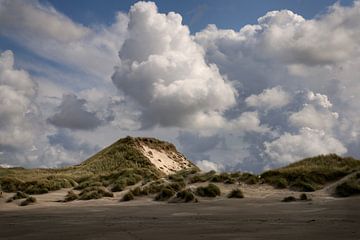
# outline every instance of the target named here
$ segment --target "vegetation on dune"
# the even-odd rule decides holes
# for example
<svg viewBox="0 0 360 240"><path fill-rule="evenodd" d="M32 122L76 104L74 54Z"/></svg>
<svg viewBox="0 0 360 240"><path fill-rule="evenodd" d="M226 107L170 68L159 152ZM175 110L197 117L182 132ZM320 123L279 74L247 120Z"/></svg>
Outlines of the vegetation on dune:
<svg viewBox="0 0 360 240"><path fill-rule="evenodd" d="M338 180L352 172L360 169L360 161L352 158L343 158L333 154L321 155L316 157L304 159L304 160L291 164L289 166L265 172L260 176L264 182L280 188L289 187L292 189L299 191L314 191L323 187L327 183Z"/></svg>
<svg viewBox="0 0 360 240"><path fill-rule="evenodd" d="M299 198L301 201L305 201L312 200L304 193L302 193Z"/></svg>
<svg viewBox="0 0 360 240"><path fill-rule="evenodd" d="M244 195L242 191L238 188L234 189L226 196L229 198L244 198Z"/></svg>
<svg viewBox="0 0 360 240"><path fill-rule="evenodd" d="M201 186L196 189L196 193L198 196L205 197L213 197L220 196L221 192L219 188L219 187L214 184L211 183L204 187Z"/></svg>
<svg viewBox="0 0 360 240"><path fill-rule="evenodd" d="M176 203L181 203L179 202L185 203L194 202L198 202L198 200L195 196L193 192L189 189L185 189L177 193L175 198L171 201L169 202Z"/></svg>
<svg viewBox="0 0 360 240"><path fill-rule="evenodd" d="M300 195L298 199L293 196L290 196L283 198L282 202L291 202L300 200L301 201L311 201L311 197L310 199L305 193L304 193L300 194Z"/></svg>
<svg viewBox="0 0 360 240"><path fill-rule="evenodd" d="M344 182L338 185L335 190L335 194L340 197L348 197L354 195L359 195L360 193L360 173L355 174L355 175Z"/></svg>
<svg viewBox="0 0 360 240"><path fill-rule="evenodd" d="M93 156L79 165L57 169L46 169L0 168L0 186L4 192L11 192L22 191L31 194L40 194L65 188L73 187L80 183L76 188L80 190L90 186L105 186L114 185L114 191L118 191L127 186L135 184L140 181L150 181L162 177L163 173L156 169L138 149L139 142L139 138L135 138L127 137L116 142ZM172 148L168 143L162 143L164 148ZM152 141L153 146L162 142L158 140L158 142Z"/></svg>
<svg viewBox="0 0 360 240"><path fill-rule="evenodd" d="M296 201L296 198L292 196L287 196L289 197L285 197L282 201L283 202L291 202Z"/></svg>
<svg viewBox="0 0 360 240"><path fill-rule="evenodd" d="M113 197L113 193L109 192L105 187L92 186L94 187L88 187L82 190L82 191L79 195L79 200L84 200L99 199L103 197Z"/></svg>
<svg viewBox="0 0 360 240"><path fill-rule="evenodd" d="M30 196L28 197L23 201L20 203L20 206L26 206L30 204L35 203L37 201L35 197Z"/></svg>
<svg viewBox="0 0 360 240"><path fill-rule="evenodd" d="M19 191L17 191L13 196L6 200L8 201L5 202L9 202L8 203L13 201L15 200L27 198L29 197L29 195L23 192Z"/></svg>
<svg viewBox="0 0 360 240"><path fill-rule="evenodd" d="M164 201L168 200L175 195L176 192L171 188L171 187L167 186L163 188L162 188L159 193L155 196L154 200L157 201Z"/></svg>
<svg viewBox="0 0 360 240"><path fill-rule="evenodd" d="M68 192L64 199L64 202L67 202L77 200L79 197L75 192L71 190L72 191L68 191Z"/></svg>
<svg viewBox="0 0 360 240"><path fill-rule="evenodd" d="M130 201L134 199L134 196L132 192L130 191L128 192L122 197L121 201Z"/></svg>

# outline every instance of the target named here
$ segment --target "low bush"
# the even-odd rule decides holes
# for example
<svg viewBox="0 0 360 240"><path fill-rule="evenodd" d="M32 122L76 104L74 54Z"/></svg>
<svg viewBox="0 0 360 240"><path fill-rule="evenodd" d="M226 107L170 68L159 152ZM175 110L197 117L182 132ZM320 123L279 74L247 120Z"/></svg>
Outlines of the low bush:
<svg viewBox="0 0 360 240"><path fill-rule="evenodd" d="M130 201L134 199L134 196L132 192L130 191L128 192L122 197L121 201Z"/></svg>
<svg viewBox="0 0 360 240"><path fill-rule="evenodd" d="M250 173L242 173L238 179L240 182L244 182L244 183L252 185L255 184L259 183L259 177Z"/></svg>
<svg viewBox="0 0 360 240"><path fill-rule="evenodd" d="M172 189L176 192L177 192L183 189L183 187L184 189L186 185L184 181L178 181L180 182L176 182L170 183L166 186Z"/></svg>
<svg viewBox="0 0 360 240"><path fill-rule="evenodd" d="M285 197L282 201L283 202L291 202L296 201L296 198L292 196L287 196L289 197Z"/></svg>
<svg viewBox="0 0 360 240"><path fill-rule="evenodd" d="M304 193L302 193L299 198L301 201L307 201L312 199L308 198L308 196Z"/></svg>
<svg viewBox="0 0 360 240"><path fill-rule="evenodd" d="M227 184L232 184L236 182L236 180L232 177L231 176L229 173L220 173L222 174L217 174L211 177L210 181L213 182L221 182Z"/></svg>
<svg viewBox="0 0 360 240"><path fill-rule="evenodd" d="M306 192L312 192L316 190L318 188L313 184L299 179L290 185L290 188L297 191Z"/></svg>
<svg viewBox="0 0 360 240"><path fill-rule="evenodd" d="M93 180L88 180L81 182L81 183L74 188L74 189L78 190L82 190L89 187L101 187L103 186L102 182L97 181Z"/></svg>
<svg viewBox="0 0 360 240"><path fill-rule="evenodd" d="M77 200L79 197L77 194L72 191L68 191L68 192L64 199L64 202L67 202Z"/></svg>
<svg viewBox="0 0 360 240"><path fill-rule="evenodd" d="M273 176L275 177L271 177L267 179L266 178L266 183L267 183L272 186L279 189L287 188L288 187L288 183L286 179L282 177L278 176Z"/></svg>
<svg viewBox="0 0 360 240"><path fill-rule="evenodd" d="M220 195L221 193L219 187L214 184L210 183L208 186L204 187L198 187L196 190L196 194L202 197L215 197Z"/></svg>
<svg viewBox="0 0 360 240"><path fill-rule="evenodd" d="M196 202L198 201L194 194L190 189L186 189L181 191L176 194L176 198L171 202L186 202L184 203L192 202Z"/></svg>
<svg viewBox="0 0 360 240"><path fill-rule="evenodd" d="M154 200L157 201L164 201L169 200L173 195L174 197L175 192L172 188L168 187L165 187L156 195Z"/></svg>
<svg viewBox="0 0 360 240"><path fill-rule="evenodd" d="M23 192L19 191L17 191L11 198L7 199L6 203L7 201L8 203L13 201L15 200L27 198L29 197L29 195Z"/></svg>
<svg viewBox="0 0 360 240"><path fill-rule="evenodd" d="M139 187L137 187L133 189L132 188L131 193L135 196L140 196L144 195L142 189Z"/></svg>
<svg viewBox="0 0 360 240"><path fill-rule="evenodd" d="M79 195L79 199L82 200L99 199L103 197L113 197L113 193L109 192L105 187L92 186L94 187L88 187L83 190Z"/></svg>
<svg viewBox="0 0 360 240"><path fill-rule="evenodd" d="M21 189L21 187L24 182L14 177L4 177L0 179L0 183L1 187L4 192L13 192L20 191Z"/></svg>
<svg viewBox="0 0 360 240"><path fill-rule="evenodd" d="M360 183L359 179L357 180L356 181L355 177L344 182L337 186L335 190L335 194L340 197L347 197L360 194Z"/></svg>
<svg viewBox="0 0 360 240"><path fill-rule="evenodd" d="M189 178L189 182L192 183L203 182L210 181L216 173L215 171L211 171L206 173L200 174L201 173L196 174Z"/></svg>
<svg viewBox="0 0 360 240"><path fill-rule="evenodd" d="M146 186L144 187L143 187L142 191L144 195L159 193L163 188L165 185L164 181L162 180L159 180L152 182Z"/></svg>
<svg viewBox="0 0 360 240"><path fill-rule="evenodd" d="M28 197L23 201L20 203L20 206L26 206L28 205L36 202L36 198L31 196Z"/></svg>
<svg viewBox="0 0 360 240"><path fill-rule="evenodd" d="M125 180L119 180L115 182L112 186L111 191L114 192L120 192L124 190L127 185Z"/></svg>
<svg viewBox="0 0 360 240"><path fill-rule="evenodd" d="M238 189L233 189L228 195L227 197L230 198L244 198L243 192L239 189L237 188Z"/></svg>

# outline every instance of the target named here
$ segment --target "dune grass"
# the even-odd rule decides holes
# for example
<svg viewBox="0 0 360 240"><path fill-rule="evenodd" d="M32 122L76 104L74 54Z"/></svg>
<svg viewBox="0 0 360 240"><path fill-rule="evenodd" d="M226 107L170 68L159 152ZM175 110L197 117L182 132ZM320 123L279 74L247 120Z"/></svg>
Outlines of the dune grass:
<svg viewBox="0 0 360 240"><path fill-rule="evenodd" d="M27 198L29 197L29 195L23 192L19 191L17 191L13 196L8 199L7 200L6 202L8 203L13 201L15 200Z"/></svg>
<svg viewBox="0 0 360 240"><path fill-rule="evenodd" d="M229 198L244 198L244 195L242 191L238 188L234 189L226 196Z"/></svg>
<svg viewBox="0 0 360 240"><path fill-rule="evenodd" d="M304 159L304 160L291 164L285 167L264 172L261 176L262 180L267 183L279 188L289 187L294 190L311 192L322 188L326 184L338 180L356 170L360 169L360 161L352 158L343 158L333 154L321 155L316 157Z"/></svg>
<svg viewBox="0 0 360 240"><path fill-rule="evenodd" d="M196 189L196 193L198 196L205 197L213 197L220 196L221 192L219 188L219 187L214 184L211 183L204 187L201 186Z"/></svg>
<svg viewBox="0 0 360 240"><path fill-rule="evenodd" d="M20 206L26 206L30 204L36 203L36 201L37 201L35 197L30 196L28 197L23 201L20 203Z"/></svg>
<svg viewBox="0 0 360 240"><path fill-rule="evenodd" d="M337 186L335 190L335 194L340 197L347 197L355 195L360 195L360 173L357 173L356 175L350 178L346 181Z"/></svg>
<svg viewBox="0 0 360 240"><path fill-rule="evenodd" d="M132 192L130 191L128 192L122 197L121 201L129 201L134 200L134 196Z"/></svg>
<svg viewBox="0 0 360 240"><path fill-rule="evenodd" d="M105 197L112 197L114 196L113 193L109 192L105 187L94 186L92 187L88 187L82 190L79 195L79 200L84 200L99 199Z"/></svg>
<svg viewBox="0 0 360 240"><path fill-rule="evenodd" d="M79 199L79 195L77 195L74 191L70 190L70 192L69 190L63 201L66 202L74 201L75 200Z"/></svg>
<svg viewBox="0 0 360 240"><path fill-rule="evenodd" d="M180 191L177 193L175 198L171 201L169 202L176 203L185 203L194 202L198 202L198 200L195 196L193 192L189 189L185 189L185 190Z"/></svg>

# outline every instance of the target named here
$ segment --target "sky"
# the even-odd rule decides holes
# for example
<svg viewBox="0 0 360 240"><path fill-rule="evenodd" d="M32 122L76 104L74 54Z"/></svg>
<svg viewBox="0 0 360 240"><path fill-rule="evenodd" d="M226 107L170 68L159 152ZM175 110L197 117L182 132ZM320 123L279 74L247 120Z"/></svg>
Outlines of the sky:
<svg viewBox="0 0 360 240"><path fill-rule="evenodd" d="M332 153L360 158L360 83L360 1L305 0L243 1L228 0L224 1L160 1L150 2L124 1L4 0L0 0L0 166L59 167L77 164L118 139L127 136L149 136L172 142L191 160L203 170L260 172L264 170L285 165L315 155Z"/></svg>

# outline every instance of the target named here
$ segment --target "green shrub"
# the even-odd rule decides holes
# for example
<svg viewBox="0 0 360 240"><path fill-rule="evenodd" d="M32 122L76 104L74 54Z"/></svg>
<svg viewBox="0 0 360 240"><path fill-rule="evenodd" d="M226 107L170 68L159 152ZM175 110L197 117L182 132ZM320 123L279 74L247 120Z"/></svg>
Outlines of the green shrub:
<svg viewBox="0 0 360 240"><path fill-rule="evenodd" d="M195 196L191 190L190 189L186 189L181 191L176 194L176 200L175 198L174 202L186 202L184 203L193 202L197 202L197 200Z"/></svg>
<svg viewBox="0 0 360 240"><path fill-rule="evenodd" d="M0 179L0 183L1 187L4 192L13 192L20 191L23 183L24 182L14 177L4 177Z"/></svg>
<svg viewBox="0 0 360 240"><path fill-rule="evenodd" d="M233 189L228 195L227 197L230 198L244 198L243 192L239 189L237 188L238 189Z"/></svg>
<svg viewBox="0 0 360 240"><path fill-rule="evenodd" d="M134 199L134 196L132 192L130 191L126 193L123 197L121 201L130 201Z"/></svg>
<svg viewBox="0 0 360 240"><path fill-rule="evenodd" d="M89 187L101 187L103 186L102 182L91 180L87 180L83 182L82 182L77 186L74 188L77 190L82 190Z"/></svg>
<svg viewBox="0 0 360 240"><path fill-rule="evenodd" d="M335 192L336 195L340 197L347 197L360 194L360 184L353 179L351 179L349 180L344 182L336 187Z"/></svg>
<svg viewBox="0 0 360 240"><path fill-rule="evenodd" d="M68 191L68 192L64 199L64 202L67 202L77 200L79 197L77 194L72 191Z"/></svg>
<svg viewBox="0 0 360 240"><path fill-rule="evenodd" d="M184 181L178 181L180 182L169 183L167 186L172 189L176 192L177 192L183 189L186 185Z"/></svg>
<svg viewBox="0 0 360 240"><path fill-rule="evenodd" d="M115 182L112 186L111 191L114 192L120 192L124 190L126 186L126 181L124 180L119 180Z"/></svg>
<svg viewBox="0 0 360 240"><path fill-rule="evenodd" d="M265 179L265 183L266 183L274 187L275 188L279 189L283 189L288 187L288 183L286 179L280 176L272 176L270 177L269 177Z"/></svg>
<svg viewBox="0 0 360 240"><path fill-rule="evenodd" d="M139 196L144 195L142 189L139 187L137 187L133 189L132 188L131 193L135 196Z"/></svg>
<svg viewBox="0 0 360 240"><path fill-rule="evenodd" d="M234 178L233 179L229 173L220 173L222 174L217 174L211 177L210 181L213 182L220 182L228 184L232 184L236 182L236 181Z"/></svg>
<svg viewBox="0 0 360 240"><path fill-rule="evenodd" d="M221 193L219 187L214 184L210 183L208 186L204 187L198 187L196 190L196 194L203 197L215 197L220 195Z"/></svg>
<svg viewBox="0 0 360 240"><path fill-rule="evenodd" d="M210 181L216 173L215 171L211 171L203 174L198 173L200 174L195 174L194 176L190 177L189 182L192 183L203 182Z"/></svg>
<svg viewBox="0 0 360 240"><path fill-rule="evenodd" d="M23 201L20 203L20 206L26 206L28 205L36 202L36 198L31 196L28 197Z"/></svg>
<svg viewBox="0 0 360 240"><path fill-rule="evenodd" d="M104 197L113 197L113 193L110 192L105 189L107 188L102 187L95 186L91 187L88 187L83 190L79 195L79 199L82 200L98 199Z"/></svg>
<svg viewBox="0 0 360 240"><path fill-rule="evenodd" d="M250 173L242 173L238 178L238 179L240 182L244 182L244 183L252 185L255 184L259 183L259 177Z"/></svg>
<svg viewBox="0 0 360 240"><path fill-rule="evenodd" d="M290 188L297 191L306 192L312 192L316 190L316 187L312 184L308 182L300 180L296 180L295 182L290 185Z"/></svg>
<svg viewBox="0 0 360 240"><path fill-rule="evenodd" d="M175 192L174 190L169 187L165 187L156 195L154 200L157 201L165 201L169 199L173 196L174 196Z"/></svg>
<svg viewBox="0 0 360 240"><path fill-rule="evenodd" d="M156 181L150 183L150 184L143 188L143 191L145 195L158 193L162 190L165 185L164 181L162 180L158 180Z"/></svg>
<svg viewBox="0 0 360 240"><path fill-rule="evenodd" d="M304 193L302 193L299 198L301 201L306 201L311 199L309 198L308 197L305 193Z"/></svg>
<svg viewBox="0 0 360 240"><path fill-rule="evenodd" d="M296 198L292 196L287 196L289 197L285 197L282 201L283 202L289 202L296 201Z"/></svg>
<svg viewBox="0 0 360 240"><path fill-rule="evenodd" d="M23 192L19 191L17 191L11 198L7 199L6 203L7 201L8 203L13 201L15 200L27 198L29 197L29 195Z"/></svg>

